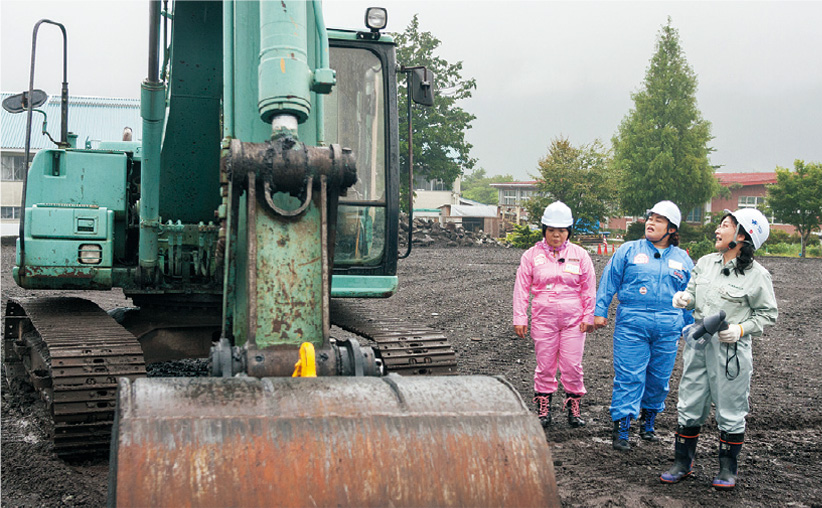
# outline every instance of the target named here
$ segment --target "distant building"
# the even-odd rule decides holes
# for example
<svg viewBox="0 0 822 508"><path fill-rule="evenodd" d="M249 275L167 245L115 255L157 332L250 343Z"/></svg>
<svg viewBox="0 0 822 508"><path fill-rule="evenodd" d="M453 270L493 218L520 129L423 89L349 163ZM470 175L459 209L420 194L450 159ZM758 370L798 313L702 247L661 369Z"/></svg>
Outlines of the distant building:
<svg viewBox="0 0 822 508"><path fill-rule="evenodd" d="M775 172L765 172L761 173L715 173L720 185L730 189L730 198L716 197L710 202L709 211L721 212L726 209L734 210L740 208L755 208L760 205L764 204L766 193L766 185L773 184L777 181Z"/></svg>
<svg viewBox="0 0 822 508"><path fill-rule="evenodd" d="M532 197L538 195L537 181L520 181L518 182L491 183L490 186L497 189L499 198L498 203L500 216L503 223L510 224L527 224L529 221L528 213L525 207L525 202Z"/></svg>
<svg viewBox="0 0 822 508"><path fill-rule="evenodd" d="M777 182L776 172L757 172L755 173L715 173L720 185L730 189L730 198L715 197L708 206L707 211L716 214L721 214L725 209L734 210L742 208L756 208L763 204L767 193L766 186ZM767 216L772 228L782 230L792 235L795 231L795 227L790 225L775 222L773 216Z"/></svg>
<svg viewBox="0 0 822 508"><path fill-rule="evenodd" d="M118 141L123 139L126 127L130 128L133 140L141 140L140 99L69 96L68 131L77 135L78 148L93 148L101 141ZM21 213L22 185L25 168L26 113L12 114L0 109L0 157L2 161L2 171L0 189L0 235L5 236L16 236L19 231L19 218ZM47 130L55 140L59 141L61 124L60 96L53 96L39 108L47 115ZM32 160L37 150L56 147L42 132L43 118L42 113L33 112L30 143ZM0 101L15 94L4 92L0 94Z"/></svg>
<svg viewBox="0 0 822 508"><path fill-rule="evenodd" d="M695 225L704 224L709 214L721 213L726 209L735 210L741 208L755 208L764 203L767 193L766 186L777 182L775 172L756 172L752 173L714 173L721 186L728 188L731 194L729 198L716 197L706 204L684 212L683 221ZM524 205L526 200L538 194L537 181L522 181L489 184L499 190L500 215L503 220L516 224L522 224L530 222ZM625 230L632 223L643 217L623 216L609 218L603 228ZM769 217L772 227L792 234L795 230L794 226L774 222L773 217Z"/></svg>
<svg viewBox="0 0 822 508"><path fill-rule="evenodd" d="M498 216L498 207L493 205L487 205L477 202L461 198L460 204L452 205L449 204L440 206L441 214L441 223L445 224L449 223L460 224L467 231L477 232L481 231L486 235L497 238L503 236L504 234L500 227L501 222Z"/></svg>
<svg viewBox="0 0 822 508"><path fill-rule="evenodd" d="M414 215L420 217L438 217L440 214L440 207L444 205L454 205L459 204L461 184L461 178L458 177L453 183L447 184L441 180L428 180L418 175L414 180Z"/></svg>

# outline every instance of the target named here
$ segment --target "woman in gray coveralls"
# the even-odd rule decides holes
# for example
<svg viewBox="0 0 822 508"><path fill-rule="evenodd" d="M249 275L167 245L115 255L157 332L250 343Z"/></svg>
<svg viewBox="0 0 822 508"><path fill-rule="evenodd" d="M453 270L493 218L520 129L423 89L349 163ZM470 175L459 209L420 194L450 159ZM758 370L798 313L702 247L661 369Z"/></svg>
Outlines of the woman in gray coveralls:
<svg viewBox="0 0 822 508"><path fill-rule="evenodd" d="M715 417L720 431L719 452L720 471L711 484L718 490L729 490L735 488L737 475L737 459L743 444L752 372L752 338L761 335L765 326L773 324L777 317L777 305L769 272L753 259L753 254L769 236L769 225L763 214L755 209L741 209L734 212L727 211L716 231L715 247L718 252L704 256L698 261L686 290L675 294L672 303L674 307L694 309L694 318L698 320L725 310L728 327L714 335L703 349L684 348L683 373L679 387L678 422L675 445L675 464L659 478L664 483L675 483L690 475L700 429L709 415L712 403L715 407Z"/></svg>

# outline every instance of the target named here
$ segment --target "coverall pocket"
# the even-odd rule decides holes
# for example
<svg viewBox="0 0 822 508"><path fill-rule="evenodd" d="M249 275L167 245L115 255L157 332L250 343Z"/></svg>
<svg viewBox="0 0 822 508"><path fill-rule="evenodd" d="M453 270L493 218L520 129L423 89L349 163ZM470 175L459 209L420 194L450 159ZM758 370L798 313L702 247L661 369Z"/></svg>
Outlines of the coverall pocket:
<svg viewBox="0 0 822 508"><path fill-rule="evenodd" d="M720 293L724 301L725 300L737 304L745 303L746 298L746 294L744 291L731 289L727 289Z"/></svg>
<svg viewBox="0 0 822 508"><path fill-rule="evenodd" d="M677 291L684 291L687 287L687 278L684 271L678 270L670 270L669 273L672 283L672 287Z"/></svg>

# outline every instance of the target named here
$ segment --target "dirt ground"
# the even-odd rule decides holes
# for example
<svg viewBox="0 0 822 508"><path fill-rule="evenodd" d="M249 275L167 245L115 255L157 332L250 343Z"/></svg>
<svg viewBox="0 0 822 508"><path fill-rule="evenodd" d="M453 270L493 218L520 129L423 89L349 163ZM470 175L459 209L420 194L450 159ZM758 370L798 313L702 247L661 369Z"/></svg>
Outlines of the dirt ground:
<svg viewBox="0 0 822 508"><path fill-rule="evenodd" d="M693 476L676 485L661 485L657 476L672 463L675 406L682 359L677 361L666 411L658 418L659 443L647 443L632 435L632 451L623 454L611 449L609 406L612 382L612 325L588 336L583 364L588 395L583 399L583 415L590 423L583 429L572 429L559 417L545 435L552 449L556 476L563 506L606 507L674 507L697 506L762 507L822 507L822 385L820 313L822 306L822 260L814 259L759 258L772 275L780 312L778 323L754 344L754 373L746 443L741 455L740 478L735 492L716 493L709 485L717 468L717 430L713 422L703 430ZM457 350L460 374L503 374L529 401L533 392L532 378L535 362L532 342L515 337L511 324L511 299L514 276L522 250L500 248L416 249L409 259L400 262L401 289L392 299L366 302L373 312L416 320L446 332ZM2 507L103 506L107 495L107 460L68 464L54 457L43 428L43 405L10 393L4 381L2 404ZM14 285L10 275L14 248L2 246L2 300L27 293ZM128 304L120 291L96 292L90 297L107 309ZM608 259L603 256L593 256L598 276Z"/></svg>

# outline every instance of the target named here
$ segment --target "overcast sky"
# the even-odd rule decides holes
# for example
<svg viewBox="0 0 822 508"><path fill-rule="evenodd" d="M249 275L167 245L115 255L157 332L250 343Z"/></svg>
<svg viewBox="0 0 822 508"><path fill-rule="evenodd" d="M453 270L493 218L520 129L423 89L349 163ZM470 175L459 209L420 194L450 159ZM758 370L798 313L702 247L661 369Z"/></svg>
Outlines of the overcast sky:
<svg viewBox="0 0 822 508"><path fill-rule="evenodd" d="M456 1L325 0L325 17L328 27L362 28L365 7L376 5L389 8L389 31L402 31L417 12L421 27L443 41L438 54L450 62L463 61L463 76L477 78L477 91L461 106L477 117L467 135L479 164L489 175L511 174L518 179L530 179L553 138L564 135L576 146L599 139L608 145L620 122L633 105L630 95L641 87L660 27L671 16L686 57L698 77L697 101L704 118L713 124L712 163L722 166L721 171L773 171L776 166L792 167L794 159L822 162L822 2L650 2ZM139 98L139 85L147 73L147 2L1 0L0 5L1 50L0 89L9 93L27 89L32 27L38 19L48 18L66 25L69 39L69 88L71 94ZM40 26L35 87L59 95L61 78L61 40L56 27Z"/></svg>

